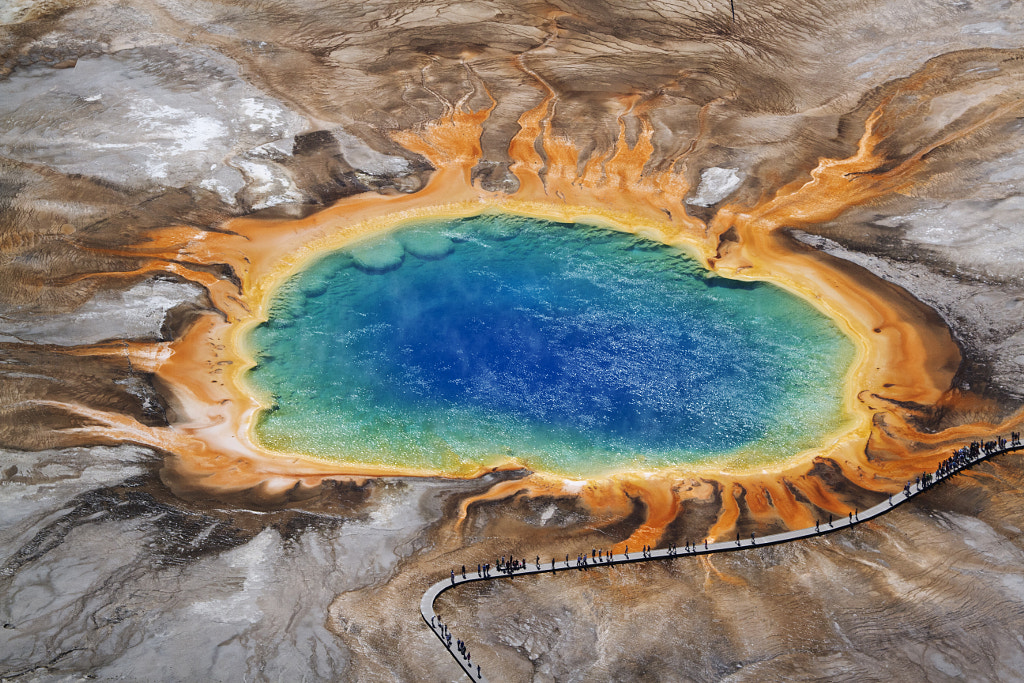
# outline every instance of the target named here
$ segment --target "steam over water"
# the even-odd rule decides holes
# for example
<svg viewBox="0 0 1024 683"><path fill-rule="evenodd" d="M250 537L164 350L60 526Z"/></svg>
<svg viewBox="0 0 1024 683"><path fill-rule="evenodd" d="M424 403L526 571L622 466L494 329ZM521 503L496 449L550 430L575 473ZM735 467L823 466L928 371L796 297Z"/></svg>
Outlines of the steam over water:
<svg viewBox="0 0 1024 683"><path fill-rule="evenodd" d="M247 375L253 389L274 403L256 422L256 438L268 448L351 461L454 472L474 464L497 464L512 456L534 469L583 478L625 469L717 464L740 467L773 463L807 449L843 425L842 382L854 355L853 345L830 320L800 299L772 285L734 281L714 276L677 248L598 227L490 214L467 219L424 221L324 257L285 283L274 296L268 321L254 330L248 343L258 365Z"/></svg>

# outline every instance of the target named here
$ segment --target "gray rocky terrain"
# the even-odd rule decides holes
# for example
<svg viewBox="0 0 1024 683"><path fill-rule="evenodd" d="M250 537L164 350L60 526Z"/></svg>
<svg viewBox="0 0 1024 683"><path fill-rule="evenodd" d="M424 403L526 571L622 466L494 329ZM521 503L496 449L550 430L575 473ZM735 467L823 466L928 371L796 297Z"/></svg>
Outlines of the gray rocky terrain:
<svg viewBox="0 0 1024 683"><path fill-rule="evenodd" d="M466 95L469 109L496 104L482 128L482 157L472 173L484 189L511 192L518 186L508 149L522 115L552 91L558 98L548 129L572 140L585 160L613 147L621 129L633 145L641 127L628 102L646 102L654 149L645 172L670 169L683 154L691 190L676 202L709 225L721 207L750 208L793 183L805 183L820 160L853 157L873 111L886 102L880 174L909 161L921 167L911 184L858 203L831 219L789 229L795 240L899 286L946 321L964 357L952 389L970 394L978 409L933 416L936 425L996 422L1024 407L1024 3L1013 0L736 0L734 20L728 2L338 2L334 0L12 0L0 6L0 628L0 681L151 681L460 680L462 673L418 618L419 594L452 567L510 555L549 557L626 539L643 518L602 516L567 497L502 499L474 505L464 526L454 521L461 502L520 472L493 473L474 480L387 478L326 484L300 501L176 496L160 475L166 452L74 432L88 420L33 401L59 400L131 416L147 426L174 423L165 390L118 354L71 354L85 344L173 341L212 303L204 289L174 273L141 272L146 230L177 224L215 233L230 217L298 218L357 193L412 194L430 181L432 164L394 141L393 132L425 126ZM1019 455L1008 455L959 477L878 521L826 538L725 557L487 584L448 592L437 608L494 681L651 680L1024 681L1024 472ZM208 263L204 270L223 282L236 277L225 264ZM682 520L665 542L709 522Z"/></svg>

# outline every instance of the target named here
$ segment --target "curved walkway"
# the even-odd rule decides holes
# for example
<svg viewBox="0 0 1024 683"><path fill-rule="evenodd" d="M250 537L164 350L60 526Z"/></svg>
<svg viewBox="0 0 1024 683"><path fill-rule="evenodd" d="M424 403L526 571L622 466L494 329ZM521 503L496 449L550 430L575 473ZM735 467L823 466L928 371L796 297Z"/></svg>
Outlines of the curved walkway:
<svg viewBox="0 0 1024 683"><path fill-rule="evenodd" d="M684 549L675 547L649 550L645 552L632 552L592 559L582 556L582 560L552 561L548 564L539 563L511 569L461 573L451 573L449 577L434 584L422 596L420 607L422 618L472 681L487 681L479 665L472 663L471 652L459 646L449 630L436 615L433 605L438 596L445 591L466 583L492 580L524 575L551 573L584 568L589 569L623 564L727 552L778 544L822 535L850 527L880 516L938 483L977 463L994 456L1024 449L1018 433L1010 443L1002 439L961 449L935 473L925 475L906 485L903 491L866 510L852 514L848 517L811 527L764 536L695 545Z"/></svg>

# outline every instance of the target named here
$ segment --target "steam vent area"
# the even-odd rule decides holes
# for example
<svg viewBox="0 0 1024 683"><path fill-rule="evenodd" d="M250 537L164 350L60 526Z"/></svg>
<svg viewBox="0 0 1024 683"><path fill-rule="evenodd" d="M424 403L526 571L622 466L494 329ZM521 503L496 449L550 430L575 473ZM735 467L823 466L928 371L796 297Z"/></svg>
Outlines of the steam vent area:
<svg viewBox="0 0 1024 683"><path fill-rule="evenodd" d="M1013 0L742 0L498 2L282 0L6 0L0 17L0 681L648 681L1019 681L1024 673L1024 220L1024 3Z"/></svg>

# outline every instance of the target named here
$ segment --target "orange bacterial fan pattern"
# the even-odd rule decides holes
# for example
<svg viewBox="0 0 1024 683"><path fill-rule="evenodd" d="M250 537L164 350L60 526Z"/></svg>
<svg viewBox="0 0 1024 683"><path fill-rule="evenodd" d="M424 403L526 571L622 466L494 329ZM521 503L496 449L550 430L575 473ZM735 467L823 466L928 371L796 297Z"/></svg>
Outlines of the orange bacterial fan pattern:
<svg viewBox="0 0 1024 683"><path fill-rule="evenodd" d="M484 87L449 105L440 119L392 135L395 142L424 157L436 169L423 189L406 195L368 193L346 198L315 214L295 220L236 218L210 231L179 225L152 231L145 242L126 250L105 252L144 259L143 269L108 276L132 279L163 270L205 287L214 306L174 342L97 345L72 349L69 353L88 355L128 354L135 369L152 374L173 410L169 427L151 427L119 414L105 413L66 403L40 402L82 416L84 425L72 430L94 440L141 443L166 453L163 480L182 496L240 496L274 505L301 498L329 479L359 479L381 475L448 476L452 474L339 463L267 452L249 436L261 403L247 392L240 376L253 364L242 344L246 331L266 319L268 300L275 286L318 255L411 220L435 216L469 216L493 209L566 222L588 221L688 249L708 268L726 277L771 281L802 297L834 319L858 346L858 357L845 383L847 408L857 418L851 428L771 471L733 472L706 470L620 473L604 479L578 482L540 472L500 482L484 493L461 500L458 515L467 520L479 504L520 496L574 497L604 516L626 516L641 503L646 520L621 545L655 544L692 509L717 511L701 533L713 538L724 538L743 525L807 527L829 515L844 516L873 497L900 490L907 479L933 468L955 448L979 435L1008 430L1022 420L1019 414L1001 424L975 422L926 431L930 415L966 406L965 415L997 415L983 400L951 388L961 357L943 320L904 291L856 267L792 240L785 228L810 228L851 208L927 183L935 153L1020 112L1019 98L980 105L910 151L889 142L900 130L913 126L944 77L941 64L930 64L912 77L889 84L868 116L856 152L848 158L822 158L808 176L766 194L751 206L722 205L707 222L687 213L683 201L700 169L689 169L690 157L705 129L706 106L695 121L698 138L672 163L654 164L653 128L647 114L659 105L658 96L623 99L615 147L583 154L581 142L552 132L559 98L550 88L538 105L522 114L507 150L519 189L511 194L488 191L473 181L473 170L482 157L481 134L496 104L472 110L468 101L486 91ZM217 275L211 264L228 265L234 278ZM473 478L491 470L476 469L457 474ZM497 469L517 469L510 461Z"/></svg>

